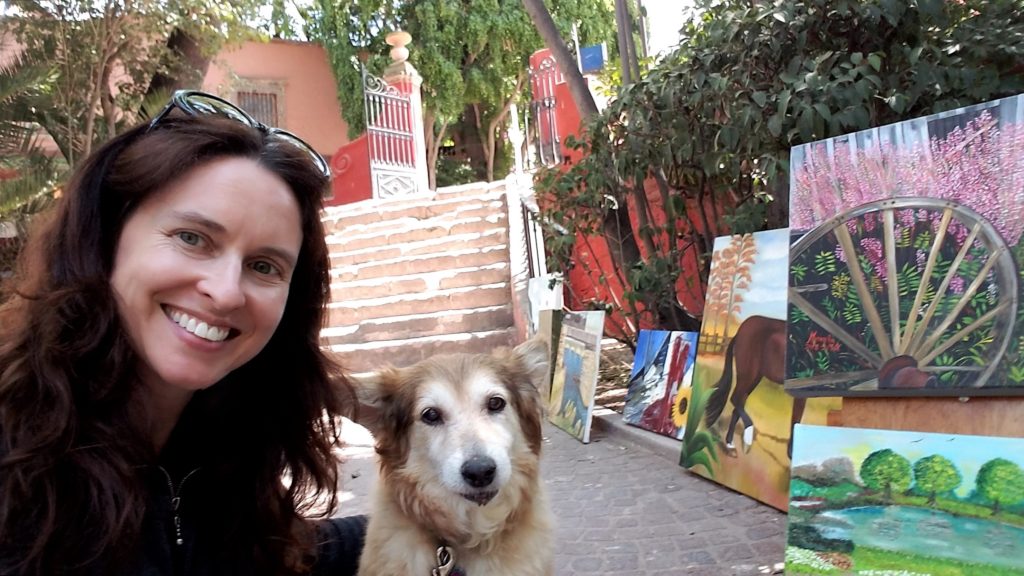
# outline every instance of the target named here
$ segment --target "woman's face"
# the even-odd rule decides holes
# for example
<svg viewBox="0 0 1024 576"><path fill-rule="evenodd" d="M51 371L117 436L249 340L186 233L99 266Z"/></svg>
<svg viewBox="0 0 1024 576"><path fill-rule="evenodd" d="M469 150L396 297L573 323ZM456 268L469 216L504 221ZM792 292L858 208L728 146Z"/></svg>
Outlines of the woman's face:
<svg viewBox="0 0 1024 576"><path fill-rule="evenodd" d="M120 316L140 360L141 377L152 392L167 398L186 398L196 390L209 387L257 355L275 332L286 304L291 276L298 258L302 240L300 209L286 182L249 158L229 157L211 161L191 170L147 199L127 218L117 246L111 284L118 299Z"/></svg>

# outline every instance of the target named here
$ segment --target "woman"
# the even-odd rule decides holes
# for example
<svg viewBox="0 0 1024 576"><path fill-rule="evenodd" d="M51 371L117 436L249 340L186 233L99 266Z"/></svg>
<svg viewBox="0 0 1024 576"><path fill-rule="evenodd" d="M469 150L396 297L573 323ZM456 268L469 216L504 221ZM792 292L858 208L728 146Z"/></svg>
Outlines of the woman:
<svg viewBox="0 0 1024 576"><path fill-rule="evenodd" d="M329 290L329 261L319 211L329 174L322 158L294 135L261 125L224 100L197 92L179 92L156 119L112 139L77 168L54 212L31 237L7 303L0 310L0 575L86 574L354 574L365 525L363 517L311 523L305 519L315 498L333 508L338 473L330 446L337 435L330 421L355 406L350 386L321 352L318 339Z"/></svg>

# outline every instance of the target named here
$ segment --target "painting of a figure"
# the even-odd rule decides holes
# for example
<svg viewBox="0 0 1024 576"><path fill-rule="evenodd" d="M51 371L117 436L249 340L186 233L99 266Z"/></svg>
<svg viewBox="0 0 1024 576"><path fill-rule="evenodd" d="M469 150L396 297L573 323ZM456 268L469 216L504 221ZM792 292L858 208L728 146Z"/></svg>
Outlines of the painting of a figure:
<svg viewBox="0 0 1024 576"><path fill-rule="evenodd" d="M793 233L790 262L786 390L797 396L956 396L1024 394L1024 244L1024 94L792 148L790 222Z"/></svg>
<svg viewBox="0 0 1024 576"><path fill-rule="evenodd" d="M786 575L907 574L918 576L997 576L1024 575L1024 439L798 425L795 432L786 557Z"/></svg>
<svg viewBox="0 0 1024 576"><path fill-rule="evenodd" d="M623 413L624 420L628 423L651 431L678 439L682 438L690 395L690 388L697 345L698 333L651 330L641 330L638 340Z"/></svg>
<svg viewBox="0 0 1024 576"><path fill-rule="evenodd" d="M604 322L604 311L570 312L563 316L558 348L558 355L554 368L549 405L549 421L585 443L589 442L590 431L598 374L600 346Z"/></svg>
<svg viewBox="0 0 1024 576"><path fill-rule="evenodd" d="M707 298L684 428L680 464L690 470L784 511L788 503L789 453L792 424L797 421L825 423L829 411L839 407L839 399L795 400L783 391L786 338L786 293L789 234L786 229L717 238L714 245Z"/></svg>

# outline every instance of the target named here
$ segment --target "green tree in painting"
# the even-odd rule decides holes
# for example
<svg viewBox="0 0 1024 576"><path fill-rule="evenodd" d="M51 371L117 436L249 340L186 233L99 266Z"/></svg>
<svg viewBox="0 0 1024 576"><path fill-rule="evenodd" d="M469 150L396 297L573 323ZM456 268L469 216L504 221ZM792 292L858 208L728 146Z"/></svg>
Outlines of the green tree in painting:
<svg viewBox="0 0 1024 576"><path fill-rule="evenodd" d="M936 498L939 493L945 493L957 488L962 483L962 476L955 464L948 459L940 455L932 455L920 459L914 464L913 471L915 487L922 492L927 493L929 506L936 506Z"/></svg>
<svg viewBox="0 0 1024 576"><path fill-rule="evenodd" d="M886 502L891 500L893 491L902 492L909 488L911 481L911 467L908 460L890 449L884 449L871 453L862 463L860 469L860 477L868 488L875 491L883 491Z"/></svg>
<svg viewBox="0 0 1024 576"><path fill-rule="evenodd" d="M981 495L993 502L993 515L998 515L1002 506L1009 506L1024 500L1024 471L1018 464L1002 458L996 458L985 463L979 471L976 482L978 491Z"/></svg>

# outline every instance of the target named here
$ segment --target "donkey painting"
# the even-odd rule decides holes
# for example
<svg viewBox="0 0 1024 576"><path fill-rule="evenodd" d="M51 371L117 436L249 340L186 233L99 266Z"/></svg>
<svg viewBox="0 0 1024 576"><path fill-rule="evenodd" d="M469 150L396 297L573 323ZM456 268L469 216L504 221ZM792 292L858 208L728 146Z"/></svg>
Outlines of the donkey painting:
<svg viewBox="0 0 1024 576"><path fill-rule="evenodd" d="M753 421L745 408L747 400L763 378L782 384L785 372L786 321L762 316L751 316L743 321L727 348L722 376L716 384L708 401L705 417L706 424L709 428L716 423L723 411L730 391L733 410L726 437L726 448L731 453L735 452L733 441L736 427L741 417L744 424L743 436L744 450L749 451L754 440L755 430ZM802 398L795 398L793 405L787 454L792 455L792 426L802 418L806 400ZM735 361L735 386L733 382L733 365Z"/></svg>

